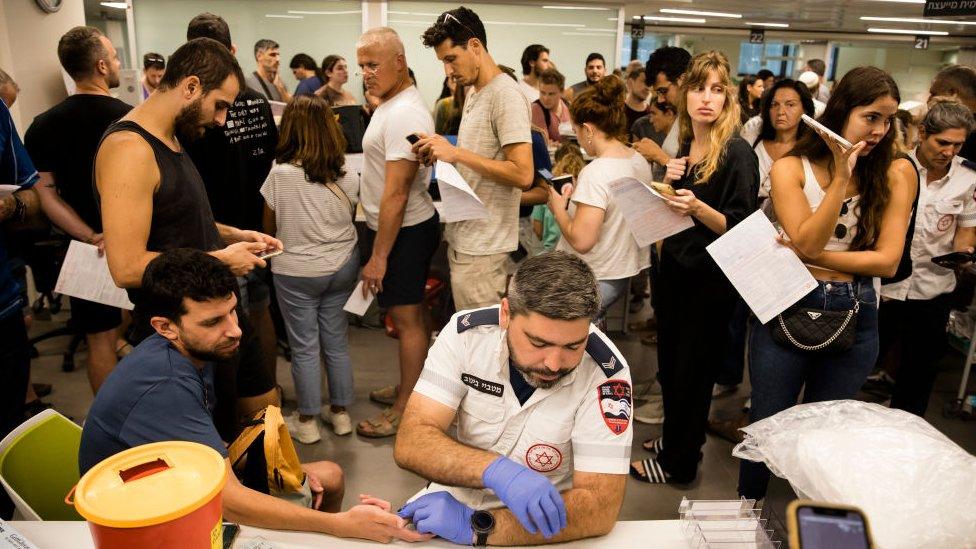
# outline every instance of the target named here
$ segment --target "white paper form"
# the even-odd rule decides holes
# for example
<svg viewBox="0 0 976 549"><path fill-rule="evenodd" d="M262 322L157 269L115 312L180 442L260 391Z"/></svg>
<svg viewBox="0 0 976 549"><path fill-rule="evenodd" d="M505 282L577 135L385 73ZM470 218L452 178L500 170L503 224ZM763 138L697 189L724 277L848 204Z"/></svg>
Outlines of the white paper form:
<svg viewBox="0 0 976 549"><path fill-rule="evenodd" d="M125 290L117 287L111 276L105 255L99 257L97 246L72 240L69 245L55 288L57 293L128 310L132 310L134 306L129 299Z"/></svg>
<svg viewBox="0 0 976 549"><path fill-rule="evenodd" d="M488 209L463 178L453 165L442 161L437 161L435 167L436 180L438 181L442 204L438 211L441 216L441 220L445 222L453 222L469 220L484 219L489 216Z"/></svg>
<svg viewBox="0 0 976 549"><path fill-rule="evenodd" d="M363 288L363 281L360 280L347 300L343 308L344 311L354 314L358 316L364 316L375 297L372 292L368 292L367 297L363 298L362 294Z"/></svg>
<svg viewBox="0 0 976 549"><path fill-rule="evenodd" d="M666 199L638 179L626 177L612 181L608 185L616 205L621 211L638 245L642 248L692 227L694 223L690 217L673 212L665 203Z"/></svg>
<svg viewBox="0 0 976 549"><path fill-rule="evenodd" d="M22 188L18 185L14 185L2 184L0 187L0 198L2 198L13 193Z"/></svg>
<svg viewBox="0 0 976 549"><path fill-rule="evenodd" d="M818 284L809 271L793 251L777 242L777 231L762 211L756 211L705 248L761 322L765 324L814 289Z"/></svg>

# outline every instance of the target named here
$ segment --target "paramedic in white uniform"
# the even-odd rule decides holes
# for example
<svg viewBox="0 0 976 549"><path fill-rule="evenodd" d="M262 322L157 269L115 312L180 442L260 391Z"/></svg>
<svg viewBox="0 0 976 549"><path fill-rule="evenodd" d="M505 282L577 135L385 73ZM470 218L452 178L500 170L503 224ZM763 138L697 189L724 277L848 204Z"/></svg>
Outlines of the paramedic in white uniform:
<svg viewBox="0 0 976 549"><path fill-rule="evenodd" d="M458 312L438 335L403 417L394 452L397 464L432 482L399 512L414 523L420 533L432 533L461 545L521 545L567 541L607 534L614 526L622 503L632 438L630 370L614 345L591 322L600 304L596 280L588 265L573 255L552 251L526 260L513 275L508 294L497 307ZM456 439L446 433L456 416L458 421Z"/></svg>

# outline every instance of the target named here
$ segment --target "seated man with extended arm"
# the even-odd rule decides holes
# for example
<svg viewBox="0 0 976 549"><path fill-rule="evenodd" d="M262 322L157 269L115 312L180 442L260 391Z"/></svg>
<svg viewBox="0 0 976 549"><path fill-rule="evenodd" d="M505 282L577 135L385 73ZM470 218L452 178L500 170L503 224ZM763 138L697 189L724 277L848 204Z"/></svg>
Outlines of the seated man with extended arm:
<svg viewBox="0 0 976 549"><path fill-rule="evenodd" d="M394 538L417 542L428 537L406 529L404 520L388 512L388 503L371 498L345 512L339 512L344 490L342 471L337 464L325 461L302 464L311 497L311 509L245 487L234 474L225 445L213 424L214 395L214 361L226 360L238 352L241 336L236 310L238 283L227 266L202 251L183 248L163 252L148 263L141 284L154 335L148 337L118 364L99 390L85 422L79 452L79 469L83 474L104 459L129 448L154 442L173 440L196 442L210 447L223 456L229 473L222 492L223 514L229 520L256 527L317 532L388 542Z"/></svg>
<svg viewBox="0 0 976 549"><path fill-rule="evenodd" d="M613 528L622 503L632 437L630 371L614 344L590 322L600 306L595 275L581 259L558 251L529 258L519 267L500 306L457 313L443 329L432 348L404 414L395 446L396 463L433 482L399 512L413 522L420 533L431 533L459 544L523 545L567 541L606 534ZM456 415L458 420L456 440L446 433Z"/></svg>

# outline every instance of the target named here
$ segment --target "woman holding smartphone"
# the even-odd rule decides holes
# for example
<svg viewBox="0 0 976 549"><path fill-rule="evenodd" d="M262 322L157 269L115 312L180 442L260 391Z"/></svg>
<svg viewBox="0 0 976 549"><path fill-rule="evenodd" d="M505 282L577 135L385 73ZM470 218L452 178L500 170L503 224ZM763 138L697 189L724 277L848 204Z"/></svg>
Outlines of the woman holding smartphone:
<svg viewBox="0 0 976 549"><path fill-rule="evenodd" d="M878 304L872 278L894 275L902 253L916 183L894 160L892 122L901 99L895 81L884 71L874 67L858 67L848 72L834 89L819 122L854 145L847 149L825 133L807 132L788 155L774 163L771 173L771 200L786 243L805 261L818 286L792 307L763 326L756 326L750 337L749 364L752 389L751 422L758 421L795 405L802 390L805 402L853 398L875 364L878 353ZM764 498L770 474L764 463L740 462L739 493L749 498ZM812 337L790 319L806 314L811 319L822 319L830 337Z"/></svg>
<svg viewBox="0 0 976 549"><path fill-rule="evenodd" d="M358 177L344 169L345 139L330 107L319 96L297 96L289 103L283 114L275 163L261 189L266 204L264 217L265 229L284 242L284 252L270 261L276 292L292 352L292 370L298 401L298 414L284 418L293 438L308 445L321 439L316 418L319 414L339 435L350 434L352 426L346 407L353 402L352 367L348 351L346 315L342 308L358 281L359 262L353 204L359 193ZM325 358L329 384L330 406L321 406L321 357Z"/></svg>
<svg viewBox="0 0 976 549"><path fill-rule="evenodd" d="M556 249L578 255L593 269L599 284L601 302L597 323L601 322L607 309L627 291L629 278L649 267L649 247L640 248L612 196L608 184L620 178L634 178L645 184L651 183L651 174L646 159L625 144L627 127L624 108L625 88L618 78L604 78L576 97L569 108L573 128L585 153L596 158L579 172L576 185L566 185L561 195L556 188L550 188L548 204L563 236ZM571 195L572 203L566 210Z"/></svg>
<svg viewBox="0 0 976 549"><path fill-rule="evenodd" d="M729 324L737 293L704 248L755 210L758 190L758 171L756 157L748 143L738 136L740 111L727 57L718 51L709 51L693 58L679 88L678 113L680 148L678 157L669 162L665 179L676 189L676 196L668 197L668 205L674 211L692 218L695 226L663 240L657 285L658 359L665 415L662 438L645 441L644 448L658 456L632 463L631 474L640 480L653 483L689 483L696 477L715 377L726 350Z"/></svg>

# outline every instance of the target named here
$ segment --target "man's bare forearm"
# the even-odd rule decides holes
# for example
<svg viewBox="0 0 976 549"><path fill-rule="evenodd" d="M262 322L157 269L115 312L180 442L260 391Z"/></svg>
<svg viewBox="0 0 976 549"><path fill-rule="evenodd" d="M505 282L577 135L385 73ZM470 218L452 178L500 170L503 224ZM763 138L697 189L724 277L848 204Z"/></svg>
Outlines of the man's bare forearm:
<svg viewBox="0 0 976 549"><path fill-rule="evenodd" d="M500 455L495 453L467 446L451 438L435 426L424 425L415 422L412 424L402 425L395 444L394 455L396 462L400 467L411 471L428 480L450 486L473 488L483 488L482 476L485 469ZM438 455L437 459L430 458Z"/></svg>
<svg viewBox="0 0 976 549"><path fill-rule="evenodd" d="M567 527L556 535L547 540L540 533L532 534L525 530L509 509L499 509L492 511L495 521L495 528L488 540L489 545L531 545L557 543L604 535L610 532L615 524L622 503L625 477L621 475L619 490L609 494L603 495L588 489L570 489L561 493L567 511Z"/></svg>
<svg viewBox="0 0 976 549"><path fill-rule="evenodd" d="M96 233L77 213L57 192L52 178L43 176L36 186L41 208L47 217L59 228L78 240L90 243Z"/></svg>
<svg viewBox="0 0 976 549"><path fill-rule="evenodd" d="M381 199L376 238L373 245L372 256L386 260L393 247L402 224L408 199L408 190L385 190Z"/></svg>
<svg viewBox="0 0 976 549"><path fill-rule="evenodd" d="M232 226L219 223L215 223L220 237L223 242L228 245L233 244L242 240L241 230Z"/></svg>

